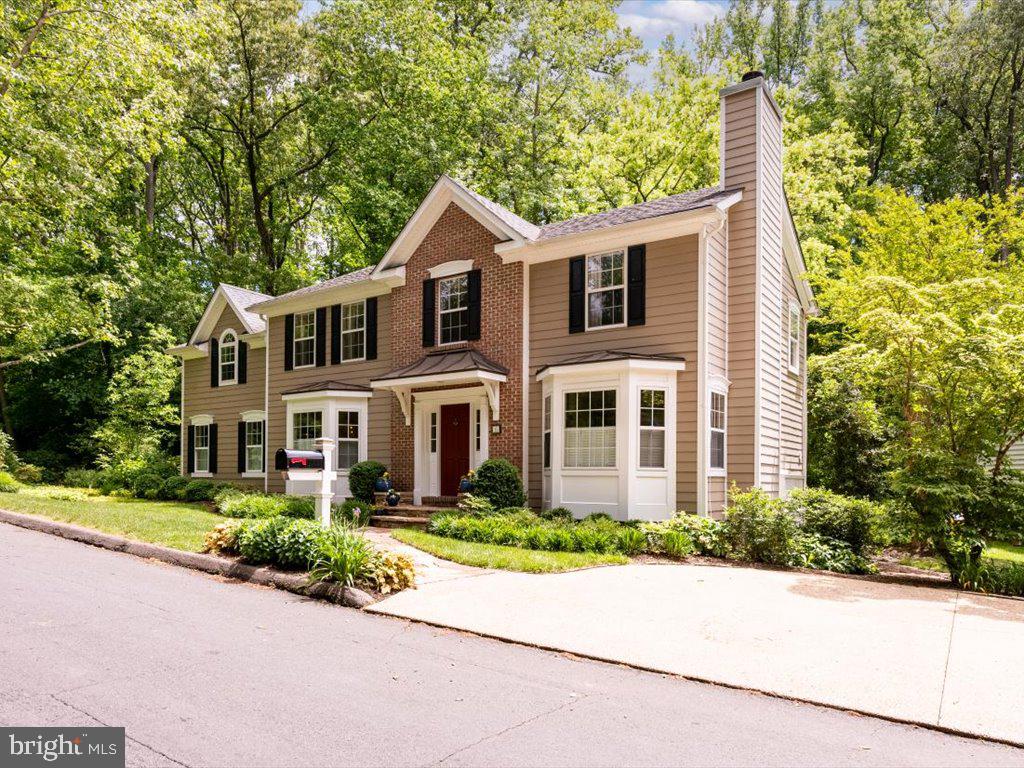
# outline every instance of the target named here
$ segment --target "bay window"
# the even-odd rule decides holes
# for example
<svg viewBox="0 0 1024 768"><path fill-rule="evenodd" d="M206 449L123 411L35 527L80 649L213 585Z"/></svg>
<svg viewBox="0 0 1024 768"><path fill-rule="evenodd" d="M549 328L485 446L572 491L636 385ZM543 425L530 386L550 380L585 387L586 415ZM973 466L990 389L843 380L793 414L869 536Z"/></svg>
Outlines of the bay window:
<svg viewBox="0 0 1024 768"><path fill-rule="evenodd" d="M299 411L292 414L292 448L298 450L315 450L315 440L323 435L323 413L319 410L313 411Z"/></svg>
<svg viewBox="0 0 1024 768"><path fill-rule="evenodd" d="M359 461L359 411L342 410L338 412L338 430L337 469L346 471Z"/></svg>
<svg viewBox="0 0 1024 768"><path fill-rule="evenodd" d="M660 389L641 389L640 394L640 405L639 422L640 426L639 441L639 467L644 468L654 468L663 469L665 465L665 391Z"/></svg>
<svg viewBox="0 0 1024 768"><path fill-rule="evenodd" d="M551 465L551 422L552 418L551 407L551 395L546 395L543 400L543 469L550 469Z"/></svg>
<svg viewBox="0 0 1024 768"><path fill-rule="evenodd" d="M564 452L563 466L569 468L616 467L616 391L612 389L565 393L564 405L565 425L563 434Z"/></svg>

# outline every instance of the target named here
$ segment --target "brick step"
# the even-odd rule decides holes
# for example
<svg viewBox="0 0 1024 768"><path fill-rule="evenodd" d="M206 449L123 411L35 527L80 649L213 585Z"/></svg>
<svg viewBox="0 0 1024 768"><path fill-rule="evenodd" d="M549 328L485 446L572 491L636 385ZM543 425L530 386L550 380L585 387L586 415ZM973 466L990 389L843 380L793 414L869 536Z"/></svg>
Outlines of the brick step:
<svg viewBox="0 0 1024 768"><path fill-rule="evenodd" d="M434 514L442 511L446 511L447 508L422 505L415 505L402 503L394 507L383 506L376 509L375 514L379 516L387 516L391 515L404 516L414 516L427 518Z"/></svg>
<svg viewBox="0 0 1024 768"><path fill-rule="evenodd" d="M404 516L387 514L371 516L370 521L371 526L383 528L426 528L428 521L428 517L416 516Z"/></svg>
<svg viewBox="0 0 1024 768"><path fill-rule="evenodd" d="M456 508L458 501L458 496L423 496L422 503L427 506L433 506L448 509Z"/></svg>

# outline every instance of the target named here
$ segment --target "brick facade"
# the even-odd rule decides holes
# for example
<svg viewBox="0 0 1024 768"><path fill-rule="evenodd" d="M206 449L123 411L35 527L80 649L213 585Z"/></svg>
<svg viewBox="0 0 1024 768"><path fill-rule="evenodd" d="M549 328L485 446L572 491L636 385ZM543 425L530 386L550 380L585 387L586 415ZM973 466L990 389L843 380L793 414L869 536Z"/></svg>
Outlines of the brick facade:
<svg viewBox="0 0 1024 768"><path fill-rule="evenodd" d="M392 292L391 315L393 362L395 367L413 363L431 351L473 348L491 360L508 368L508 381L500 385L500 434L489 435L489 457L507 459L522 470L523 442L523 326L522 322L524 294L523 266L518 263L504 265L493 249L499 239L453 202L439 218L406 264L406 285ZM445 262L472 258L474 268L481 269L481 339L477 341L427 348L422 347L422 282L429 278L428 269ZM410 491L414 485L414 428L407 426L397 399L392 397L391 422L391 472L397 488Z"/></svg>

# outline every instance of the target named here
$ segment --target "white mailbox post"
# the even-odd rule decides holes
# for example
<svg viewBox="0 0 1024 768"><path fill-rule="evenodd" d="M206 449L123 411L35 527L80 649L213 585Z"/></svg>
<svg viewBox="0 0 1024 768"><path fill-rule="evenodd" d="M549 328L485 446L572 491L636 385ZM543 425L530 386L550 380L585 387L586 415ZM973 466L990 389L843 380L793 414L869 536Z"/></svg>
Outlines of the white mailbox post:
<svg viewBox="0 0 1024 768"><path fill-rule="evenodd" d="M333 497L333 488L337 475L333 468L334 464L333 456L334 448L334 439L323 437L315 439L315 446L324 456L324 467L319 473L319 485L316 503L316 508L322 527L326 529L331 527L331 505Z"/></svg>

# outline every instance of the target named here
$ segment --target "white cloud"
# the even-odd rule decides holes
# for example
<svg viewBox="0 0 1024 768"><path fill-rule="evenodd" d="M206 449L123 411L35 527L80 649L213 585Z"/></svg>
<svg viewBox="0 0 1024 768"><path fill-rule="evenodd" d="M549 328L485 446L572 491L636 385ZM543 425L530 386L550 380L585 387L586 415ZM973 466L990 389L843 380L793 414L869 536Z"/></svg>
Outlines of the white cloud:
<svg viewBox="0 0 1024 768"><path fill-rule="evenodd" d="M669 33L674 34L679 41L688 41L692 38L695 28L724 15L728 7L727 2L716 0L624 0L619 9L619 15L623 26L628 26L641 39L648 50L654 50Z"/></svg>

